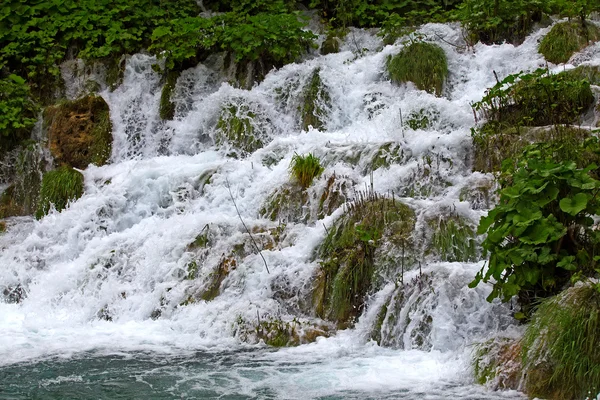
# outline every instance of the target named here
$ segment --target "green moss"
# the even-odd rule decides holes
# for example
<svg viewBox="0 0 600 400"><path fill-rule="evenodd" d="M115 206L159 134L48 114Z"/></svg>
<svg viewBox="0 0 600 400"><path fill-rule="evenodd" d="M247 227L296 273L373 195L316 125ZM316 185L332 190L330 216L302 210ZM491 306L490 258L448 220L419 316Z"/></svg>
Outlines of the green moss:
<svg viewBox="0 0 600 400"><path fill-rule="evenodd" d="M520 341L513 339L500 337L475 345L472 364L476 381L481 385L485 385L495 390L504 390L509 389L518 390L521 376L522 376L521 351Z"/></svg>
<svg viewBox="0 0 600 400"><path fill-rule="evenodd" d="M454 262L473 262L477 260L477 247L475 238L476 236L474 228L468 223L457 215L445 215L428 221L429 226L433 229L432 238L427 250L430 253L436 255L441 261Z"/></svg>
<svg viewBox="0 0 600 400"><path fill-rule="evenodd" d="M340 38L344 36L343 33L345 32L339 32L336 30L330 30L328 33L326 38L321 47L320 54L325 55L334 53L338 53L340 49L340 45L341 41Z"/></svg>
<svg viewBox="0 0 600 400"><path fill-rule="evenodd" d="M38 209L36 213L36 218L39 219L46 215L53 203L57 211L60 211L67 207L68 202L79 198L83 193L83 175L79 172L67 166L64 166L56 170L45 173L42 180L40 194L40 199Z"/></svg>
<svg viewBox="0 0 600 400"><path fill-rule="evenodd" d="M440 116L439 111L435 110L420 109L419 111L416 111L409 114L405 122L405 123L410 129L417 130L424 130L430 128L434 122L437 122Z"/></svg>
<svg viewBox="0 0 600 400"><path fill-rule="evenodd" d="M236 320L235 328L240 339L245 342L257 342L262 341L269 346L274 347L290 347L313 342L319 337L328 337L331 333L328 325L319 325L306 321L302 321L295 319L287 321L267 315L268 316L259 317L256 322L249 322L240 317Z"/></svg>
<svg viewBox="0 0 600 400"><path fill-rule="evenodd" d="M310 80L305 87L303 91L303 103L301 109L301 124L303 130L308 130L309 126L319 130L323 129L327 115L327 109L330 105L331 100L326 88L323 84L320 75L320 69L316 68L313 72Z"/></svg>
<svg viewBox="0 0 600 400"><path fill-rule="evenodd" d="M565 126L557 126L550 128L508 128L501 130L494 124L487 124L473 134L474 150L474 170L484 172L500 172L503 161L510 160L514 162L521 156L524 148L531 143L542 142L553 144L553 158L558 162L571 160L576 161L579 167L584 167L592 162L599 162L600 158L591 152L580 150L580 143L592 135L588 130Z"/></svg>
<svg viewBox="0 0 600 400"><path fill-rule="evenodd" d="M380 198L373 194L367 194L355 203L349 206L347 212L328 231L327 237L318 249L320 259L322 283L315 288L324 292L312 296L321 299L322 304L317 305L317 312L321 318L327 318L343 324L358 316L363 306L364 297L369 289L375 269L375 251L383 242L389 242L399 247L410 248L411 236L414 226L414 212L403 203L390 199Z"/></svg>
<svg viewBox="0 0 600 400"><path fill-rule="evenodd" d="M0 233L2 233L6 232L6 223L4 221L0 221Z"/></svg>
<svg viewBox="0 0 600 400"><path fill-rule="evenodd" d="M556 24L542 40L539 47L539 52L549 61L556 64L567 62L573 54L581 50L589 44L600 40L600 28L590 23L583 24L579 21L569 21Z"/></svg>
<svg viewBox="0 0 600 400"><path fill-rule="evenodd" d="M382 339L382 335L381 333L384 322L388 312L388 305L386 301L383 305L379 311L374 325L370 336L372 340L376 341L378 345L381 345Z"/></svg>
<svg viewBox="0 0 600 400"><path fill-rule="evenodd" d="M597 284L586 283L566 290L557 296L544 300L539 306L526 330L523 342L523 360L526 371L525 387L529 396L550 399L583 398L600 392L600 292Z"/></svg>
<svg viewBox="0 0 600 400"><path fill-rule="evenodd" d="M600 86L600 67L598 66L581 65L576 68L566 71L563 73L571 76L575 79L582 80L586 80L592 85Z"/></svg>
<svg viewBox="0 0 600 400"><path fill-rule="evenodd" d="M251 153L263 147L263 141L257 137L253 123L254 119L258 116L254 112L250 110L249 106L245 104L240 105L236 104L230 104L225 106L221 112L217 125L217 131L216 141L218 146L227 143L244 154Z"/></svg>
<svg viewBox="0 0 600 400"><path fill-rule="evenodd" d="M448 74L448 68L446 56L443 50L438 46L434 44L422 42L414 42L401 50L401 53L387 59L387 68L392 81L398 83L413 82L417 88L440 96L442 92L444 83Z"/></svg>
<svg viewBox="0 0 600 400"><path fill-rule="evenodd" d="M289 184L275 190L268 198L265 204L259 212L260 217L265 217L273 221L290 222L304 222L308 219L308 215L303 208L308 203L308 197L307 193L301 186Z"/></svg>
<svg viewBox="0 0 600 400"><path fill-rule="evenodd" d="M404 150L399 143L391 142L390 143L386 143L380 146L375 153L371 161L366 168L366 172L370 172L376 170L380 168L389 168L391 164L395 164L405 159Z"/></svg>
<svg viewBox="0 0 600 400"><path fill-rule="evenodd" d="M175 104L171 100L172 94L176 84L177 80L180 75L180 71L169 71L166 75L166 81L162 89L159 110L159 114L162 120L172 120L174 116L175 110Z"/></svg>
<svg viewBox="0 0 600 400"><path fill-rule="evenodd" d="M319 159L310 153L308 155L302 156L295 154L293 156L289 167L291 175L296 179L302 188L306 189L311 185L314 179L321 175L324 169Z"/></svg>
<svg viewBox="0 0 600 400"><path fill-rule="evenodd" d="M105 164L110 157L112 149L112 128L108 104L99 96L89 95L73 101L66 101L54 106L46 108L44 112L44 123L50 142L49 146L52 154L58 164L66 164L72 167L83 169L92 164L100 166Z"/></svg>
<svg viewBox="0 0 600 400"><path fill-rule="evenodd" d="M106 82L109 87L110 91L114 91L117 87L121 85L123 81L126 63L126 60L123 56L118 58L112 58L108 59L104 62L106 66Z"/></svg>
<svg viewBox="0 0 600 400"><path fill-rule="evenodd" d="M232 257L223 257L219 263L217 267L209 276L209 280L204 291L200 295L201 300L210 301L217 297L220 291L221 285L232 269L236 268L237 264L236 260Z"/></svg>

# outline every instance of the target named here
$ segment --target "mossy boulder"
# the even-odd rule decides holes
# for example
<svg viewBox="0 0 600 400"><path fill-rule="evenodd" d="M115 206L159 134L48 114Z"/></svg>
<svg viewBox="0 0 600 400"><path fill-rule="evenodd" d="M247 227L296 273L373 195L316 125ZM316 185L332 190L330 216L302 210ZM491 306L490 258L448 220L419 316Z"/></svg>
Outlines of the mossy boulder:
<svg viewBox="0 0 600 400"><path fill-rule="evenodd" d="M50 171L44 174L41 184L40 195L38 207L36 214L36 218L40 219L47 214L50 209L52 203L56 210L60 211L66 208L67 204L71 201L78 199L83 193L83 187L84 179L82 174L71 167L63 166L56 170Z"/></svg>
<svg viewBox="0 0 600 400"><path fill-rule="evenodd" d="M181 73L180 71L168 71L164 79L165 81L161 94L159 109L159 116L164 120L172 120L174 116L175 112L175 103L173 103L171 98L177 81Z"/></svg>
<svg viewBox="0 0 600 400"><path fill-rule="evenodd" d="M502 163L509 159L515 162L522 154L524 148L530 144L542 142L553 144L557 150L553 154L558 162L570 160L576 161L579 167L584 167L592 162L599 162L600 158L591 152L578 150L578 145L592 135L589 130L565 126L530 128L531 127L509 128L497 131L495 125L485 125L477 131L473 138L474 144L474 155L473 170L484 172L497 172L501 170Z"/></svg>
<svg viewBox="0 0 600 400"><path fill-rule="evenodd" d="M578 52L588 45L600 40L600 28L591 23L583 23L577 20L573 20L556 24L542 40L539 47L539 52L549 61L556 64L567 62L574 53Z"/></svg>
<svg viewBox="0 0 600 400"><path fill-rule="evenodd" d="M285 320L268 315L262 316L258 315L256 321L248 321L241 317L236 321L234 334L242 341L248 343L257 343L261 341L270 346L275 347L291 347L314 342L319 337L329 337L333 331L332 327L326 324L316 324L309 321L302 321L298 319L289 320Z"/></svg>
<svg viewBox="0 0 600 400"><path fill-rule="evenodd" d="M268 219L285 223L290 222L307 222L309 215L307 204L309 198L307 192L303 190L301 186L296 184L288 183L277 189L267 198L266 202L259 212L259 215Z"/></svg>
<svg viewBox="0 0 600 400"><path fill-rule="evenodd" d="M564 72L564 74L570 75L576 79L583 80L587 80L591 85L600 86L600 66L581 65L575 68Z"/></svg>
<svg viewBox="0 0 600 400"><path fill-rule="evenodd" d="M448 66L446 56L442 48L432 43L420 42L415 42L405 47L395 56L388 58L386 65L391 80L396 83L400 83L413 82L418 89L424 90L437 96L441 96L444 84L448 74Z"/></svg>
<svg viewBox="0 0 600 400"><path fill-rule="evenodd" d="M329 31L326 38L321 46L320 51L321 55L325 55L334 53L338 53L340 50L341 40L339 36L338 37L338 32L334 31Z"/></svg>
<svg viewBox="0 0 600 400"><path fill-rule="evenodd" d="M231 150L230 155L235 157L247 155L263 147L269 139L261 127L271 123L268 119L261 116L253 105L240 101L233 101L225 103L221 111L216 127L216 132L215 141L218 146L228 146Z"/></svg>
<svg viewBox="0 0 600 400"><path fill-rule="evenodd" d="M459 215L452 213L447 214L442 214L427 219L427 223L431 231L430 236L426 250L426 254L440 261L453 262L476 262L478 258L475 225Z"/></svg>
<svg viewBox="0 0 600 400"><path fill-rule="evenodd" d="M0 195L0 218L29 215L33 214L37 208L42 175L46 167L43 152L39 143L29 143L18 147L5 154L2 162L7 168L3 170L2 179L10 185Z"/></svg>
<svg viewBox="0 0 600 400"><path fill-rule="evenodd" d="M473 358L473 369L477 383L484 385L494 390L518 390L519 388L523 370L521 357L521 344L519 340L514 338L498 337L476 345L474 349Z"/></svg>
<svg viewBox="0 0 600 400"><path fill-rule="evenodd" d="M316 68L313 72L309 80L303 90L303 96L300 110L301 118L301 128L306 131L311 126L315 129L322 130L325 126L325 121L327 117L329 108L331 107L331 100L327 88L323 83L320 76L320 69Z"/></svg>
<svg viewBox="0 0 600 400"><path fill-rule="evenodd" d="M392 199L382 198L374 194L366 194L349 206L345 215L338 219L332 227L328 228L328 233L324 241L317 250L320 266L315 282L313 296L316 312L319 317L333 321L343 325L350 322L362 312L366 295L371 287L373 276L377 268L376 250L386 242L402 250L411 249L415 217L411 208L400 202Z"/></svg>
<svg viewBox="0 0 600 400"><path fill-rule="evenodd" d="M554 297L544 300L539 306L526 330L523 340L523 360L525 371L525 390L531 398L538 397L551 400L566 399L580 399L593 397L600 392L600 293L597 283L588 282L577 284Z"/></svg>
<svg viewBox="0 0 600 400"><path fill-rule="evenodd" d="M44 123L48 133L50 151L58 164L65 164L78 169L85 169L89 164L104 165L110 157L112 146L112 128L109 113L109 106L100 96L90 95L77 100L68 101L58 105L46 108L44 115Z"/></svg>

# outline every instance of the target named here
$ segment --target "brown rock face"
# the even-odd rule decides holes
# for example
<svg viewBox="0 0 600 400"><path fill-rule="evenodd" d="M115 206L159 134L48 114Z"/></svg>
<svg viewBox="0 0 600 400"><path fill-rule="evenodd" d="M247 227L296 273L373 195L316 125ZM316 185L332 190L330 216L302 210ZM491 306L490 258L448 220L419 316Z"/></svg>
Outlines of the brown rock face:
<svg viewBox="0 0 600 400"><path fill-rule="evenodd" d="M50 150L58 164L66 164L77 169L84 169L90 164L101 165L105 164L110 156L112 143L111 125L109 115L109 108L106 102L99 96L90 95L80 99L47 108L44 114L44 118L48 132Z"/></svg>

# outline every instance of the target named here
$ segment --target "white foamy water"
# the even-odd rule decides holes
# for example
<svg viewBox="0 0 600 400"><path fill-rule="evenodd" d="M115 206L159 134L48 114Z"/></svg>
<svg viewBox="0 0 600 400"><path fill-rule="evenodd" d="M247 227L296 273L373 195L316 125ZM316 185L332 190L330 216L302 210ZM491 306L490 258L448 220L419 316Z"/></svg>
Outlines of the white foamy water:
<svg viewBox="0 0 600 400"><path fill-rule="evenodd" d="M536 49L538 40L548 29L535 32L519 47L508 45L465 47L458 26L429 24L421 32L444 49L451 69L443 97L438 98L408 85L396 86L386 78L385 58L398 52L403 43L383 47L378 37L356 30L341 53L314 57L269 73L264 81L249 91L237 89L225 82L218 57L181 74L173 96L176 108L174 121L161 121L158 115L161 81L151 67L155 58L137 54L128 59L123 84L113 92L101 92L110 106L114 140L111 165L85 169L85 194L61 213L53 212L40 221L15 223L0 239L0 288L18 288L26 295L21 303L0 303L0 366L54 356L68 358L86 351L117 352L152 352L165 355L262 347L240 341L238 321L255 321L258 315L323 324L305 305L319 264L314 255L327 230L344 211L342 207L320 221L312 215L304 222L281 224L259 216L270 194L290 181L288 167L294 154L312 153L324 160L325 172L308 192L317 196L333 173L347 180L351 194L371 185L378 194L393 195L413 208L417 216L417 232L423 232L426 217L451 210L475 225L486 211L483 205L460 200L460 191L490 178L470 170L472 155L470 129L474 123L471 107L495 81L493 70L501 80L506 75L545 66ZM480 398L486 389L473 385L468 358L472 344L510 326L510 309L484 301L490 288L466 288L483 263L442 263L422 257L422 272L431 277L430 293L410 292L399 324L387 323L390 348L379 347L369 339L380 305L399 288L390 275L369 298L368 306L355 327L308 345L263 354L270 366L257 368L260 384L272 387L280 398L324 397L345 390L369 393L401 392L416 396ZM250 154L230 157L231 147L216 144L221 109L233 106L253 113L252 127L265 146ZM299 111L303 88L316 68L330 96L323 130L300 130ZM241 247L245 248L222 283L219 295L213 301L185 301L206 289L221 260ZM234 206L248 227L258 233L277 228L286 232L284 241L261 251L271 273L253 248ZM369 174L364 168L381 145L392 142L401 146L405 160ZM414 130L401 123L419 111L430 117L431 128ZM209 232L210 250L191 250L188 245L202 232ZM422 317L433 321L423 344L413 340ZM190 262L199 263L196 279L185 279ZM404 280L418 279L417 265L412 265ZM362 55L352 53L354 41L367 49ZM508 392L492 396L515 398L519 394ZM293 368L278 368L287 361L299 364ZM421 173L427 165L431 174Z"/></svg>

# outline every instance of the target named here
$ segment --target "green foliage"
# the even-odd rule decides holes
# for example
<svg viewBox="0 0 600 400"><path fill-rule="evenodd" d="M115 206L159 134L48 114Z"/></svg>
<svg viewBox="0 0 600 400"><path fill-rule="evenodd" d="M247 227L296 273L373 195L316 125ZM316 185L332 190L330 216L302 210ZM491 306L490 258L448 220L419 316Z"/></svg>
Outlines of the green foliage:
<svg viewBox="0 0 600 400"><path fill-rule="evenodd" d="M526 370L525 386L530 396L549 399L588 398L600 392L600 295L598 284L585 283L574 287L542 302L539 306L526 330L523 341L523 357Z"/></svg>
<svg viewBox="0 0 600 400"><path fill-rule="evenodd" d="M592 217L600 212L600 202L596 196L600 188L600 182L591 176L598 167L594 164L579 169L574 161L555 162L555 154L560 153L560 145L543 143L529 146L525 151L515 171L512 162L504 163L503 170L507 178L500 193L500 203L480 222L478 234L488 233L482 247L491 254L488 264L477 275L471 286L475 286L481 281L493 281L493 289L487 300L499 297L506 301L516 294L526 307L537 297L545 297L561 290L570 280L593 274L596 263L596 255L600 237L600 233L593 229L594 221ZM583 144L581 150L587 149L597 154L600 150L599 140L593 136Z"/></svg>
<svg viewBox="0 0 600 400"><path fill-rule="evenodd" d="M575 121L579 115L594 103L594 97L588 81L578 79L573 75L568 73L550 74L546 69L539 69L531 73L521 73L510 75L493 87L487 90L485 95L481 101L473 105L474 110L479 112L481 116L492 122L495 129L507 126L537 126L557 124L569 124Z"/></svg>
<svg viewBox="0 0 600 400"><path fill-rule="evenodd" d="M464 0L458 7L454 17L461 22L468 32L468 40L473 44L479 41L486 44L501 43L505 41L512 43L520 43L530 31L534 23L540 19L544 10L545 2L541 0Z"/></svg>
<svg viewBox="0 0 600 400"><path fill-rule="evenodd" d="M67 166L63 166L56 170L50 171L44 174L41 185L39 205L36 214L36 218L40 219L48 213L51 204L54 204L55 210L60 211L67 207L68 202L80 198L83 192L83 175L79 172Z"/></svg>
<svg viewBox="0 0 600 400"><path fill-rule="evenodd" d="M13 147L20 141L26 138L28 133L35 123L35 119L36 108L31 100L29 86L26 84L24 79L17 75L11 74L5 79L0 79L0 150L7 150Z"/></svg>
<svg viewBox="0 0 600 400"><path fill-rule="evenodd" d="M600 40L600 29L593 24L587 23L584 24L574 21L567 22L556 24L542 40L539 47L539 52L549 61L556 64L567 62L571 57L575 53L587 46L590 42L594 42Z"/></svg>
<svg viewBox="0 0 600 400"><path fill-rule="evenodd" d="M160 101L159 112L161 119L166 120L172 120L174 116L175 110L175 104L171 101L171 97L176 83L180 73L179 71L169 71L166 75L166 81L161 93L161 97Z"/></svg>
<svg viewBox="0 0 600 400"><path fill-rule="evenodd" d="M307 156L301 156L295 153L292 159L289 168L292 175L299 183L305 189L311 185L314 179L318 177L324 171L324 167L321 164L319 158L309 153Z"/></svg>
<svg viewBox="0 0 600 400"><path fill-rule="evenodd" d="M600 67L598 66L581 65L576 68L566 71L564 73L571 76L575 79L582 80L587 80L592 85L600 86Z"/></svg>
<svg viewBox="0 0 600 400"><path fill-rule="evenodd" d="M296 13L262 13L250 15L231 12L209 18L195 17L189 17L181 19L173 19L155 29L152 34L152 44L149 49L166 59L166 68L171 69L187 60L195 58L200 51L225 51L233 53L236 62L246 62L262 59L266 59L280 65L293 61L306 51L307 46L311 45L315 35L308 31L303 30L305 22L299 19Z"/></svg>
<svg viewBox="0 0 600 400"><path fill-rule="evenodd" d="M579 18L579 22L584 22L587 17L590 13L600 11L600 3L596 0L549 0L547 5L550 12L564 17L573 18Z"/></svg>
<svg viewBox="0 0 600 400"><path fill-rule="evenodd" d="M375 268L375 251L383 242L390 242L402 249L403 257L405 248L407 252L411 245L410 239L414 226L414 212L405 204L390 199L380 198L373 194L369 195L350 206L346 214L342 217L328 230L328 234L318 251L321 260L321 284L316 288L317 314L322 318L328 318L341 323L349 322L351 318L359 315L363 306L364 297L370 288Z"/></svg>
<svg viewBox="0 0 600 400"><path fill-rule="evenodd" d="M301 118L302 128L307 131L311 125L315 129L322 129L324 126L324 121L327 114L327 109L330 105L331 100L326 88L323 84L320 75L320 69L316 68L312 74L310 80L305 87L303 91L303 101L301 109Z"/></svg>
<svg viewBox="0 0 600 400"><path fill-rule="evenodd" d="M420 89L440 96L442 92L443 86L448 73L448 68L446 56L443 50L438 46L434 44L417 41L403 48L399 54L387 59L387 68L392 80L397 83L412 82Z"/></svg>

